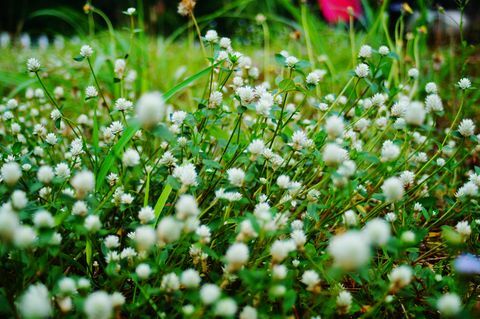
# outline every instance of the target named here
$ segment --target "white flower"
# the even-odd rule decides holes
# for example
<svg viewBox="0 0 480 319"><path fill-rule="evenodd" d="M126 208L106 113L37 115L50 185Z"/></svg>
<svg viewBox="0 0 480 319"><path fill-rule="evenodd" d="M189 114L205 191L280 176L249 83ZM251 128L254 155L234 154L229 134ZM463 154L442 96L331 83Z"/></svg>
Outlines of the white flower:
<svg viewBox="0 0 480 319"><path fill-rule="evenodd" d="M162 96L159 92L149 92L142 95L138 101L136 107L136 115L141 124L147 127L151 127L156 125L164 118L166 110L164 100Z"/></svg>
<svg viewBox="0 0 480 319"><path fill-rule="evenodd" d="M126 10L126 14L131 16L135 14L136 13L136 9L132 7L131 7Z"/></svg>
<svg viewBox="0 0 480 319"><path fill-rule="evenodd" d="M148 250L155 244L156 238L155 230L150 226L140 226L136 228L135 233L135 239L136 247L137 247L139 251L146 251Z"/></svg>
<svg viewBox="0 0 480 319"><path fill-rule="evenodd" d="M284 175L280 175L277 179L276 183L280 188L285 189L289 188L290 184L290 178L288 176Z"/></svg>
<svg viewBox="0 0 480 319"><path fill-rule="evenodd" d="M352 297L351 293L345 290L342 290L338 295L336 299L336 303L338 310L340 314L344 314L348 313L351 307L352 301Z"/></svg>
<svg viewBox="0 0 480 319"><path fill-rule="evenodd" d="M95 179L93 173L85 170L76 174L72 179L71 182L72 187L74 188L77 193L77 197L81 198L85 197L86 194L94 189L95 185Z"/></svg>
<svg viewBox="0 0 480 319"><path fill-rule="evenodd" d="M128 167L132 167L136 166L140 164L140 156L138 152L134 149L130 148L126 150L125 151L122 157L122 161L124 165Z"/></svg>
<svg viewBox="0 0 480 319"><path fill-rule="evenodd" d="M462 306L461 301L458 295L454 293L447 293L443 295L438 299L436 304L437 308L441 315L448 316L453 316L457 314L461 311Z"/></svg>
<svg viewBox="0 0 480 319"><path fill-rule="evenodd" d="M154 211L150 206L146 206L146 207L141 208L138 214L138 217L141 222L142 223L144 224L149 222L153 220L155 217Z"/></svg>
<svg viewBox="0 0 480 319"><path fill-rule="evenodd" d="M434 82L430 82L428 83L427 83L425 87L425 91L429 94L437 94L438 90L437 86Z"/></svg>
<svg viewBox="0 0 480 319"><path fill-rule="evenodd" d="M53 133L48 133L45 139L45 140L48 144L52 145L52 146L57 144L57 138L55 134Z"/></svg>
<svg viewBox="0 0 480 319"><path fill-rule="evenodd" d="M242 243L235 243L229 247L225 255L225 259L227 263L229 269L233 271L238 269L240 268L248 261L249 257L249 251L248 246Z"/></svg>
<svg viewBox="0 0 480 319"><path fill-rule="evenodd" d="M216 303L215 310L215 315L223 317L230 317L234 316L237 311L238 308L236 302L231 298L223 298Z"/></svg>
<svg viewBox="0 0 480 319"><path fill-rule="evenodd" d="M60 163L58 164L57 164L54 171L55 171L55 175L56 175L61 178L66 178L70 177L70 173L71 174L69 166L65 163Z"/></svg>
<svg viewBox="0 0 480 319"><path fill-rule="evenodd" d="M412 270L410 266L405 265L401 265L392 270L388 277L390 278L391 284L392 289L398 289L402 288L406 286L411 283L412 277Z"/></svg>
<svg viewBox="0 0 480 319"><path fill-rule="evenodd" d="M188 218L189 217L193 217L197 216L200 212L198 205L194 196L190 195L182 194L179 198L175 206L176 211L176 215L180 220L184 220Z"/></svg>
<svg viewBox="0 0 480 319"><path fill-rule="evenodd" d="M88 45L83 45L80 50L80 55L86 58L88 58L92 56L93 54L93 49Z"/></svg>
<svg viewBox="0 0 480 319"><path fill-rule="evenodd" d="M348 231L346 233L332 237L327 249L328 253L333 257L335 265L346 270L353 270L367 264L370 258L370 248L369 243L363 234L357 231Z"/></svg>
<svg viewBox="0 0 480 319"><path fill-rule="evenodd" d="M355 75L356 73L357 77L362 78L368 77L370 73L370 70L368 65L364 63L360 63L355 69Z"/></svg>
<svg viewBox="0 0 480 319"><path fill-rule="evenodd" d="M19 299L18 308L19 311L24 318L46 318L52 316L53 311L49 295L49 292L46 286L40 283L39 283L28 286L28 288Z"/></svg>
<svg viewBox="0 0 480 319"><path fill-rule="evenodd" d="M43 165L45 166L41 166L37 173L37 177L39 181L45 184L47 184L51 182L54 176L54 174L53 169L49 166Z"/></svg>
<svg viewBox="0 0 480 319"><path fill-rule="evenodd" d="M257 316L257 311L254 307L246 305L242 310L239 315L239 319L257 319L258 315Z"/></svg>
<svg viewBox="0 0 480 319"><path fill-rule="evenodd" d="M195 186L198 184L197 181L197 175L194 164L188 163L183 165L175 167L173 174L174 177L179 179L182 184L182 186L186 187L191 186Z"/></svg>
<svg viewBox="0 0 480 319"><path fill-rule="evenodd" d="M352 210L348 210L344 213L343 218L343 222L348 226L353 226L357 225L358 221L358 218L356 213Z"/></svg>
<svg viewBox="0 0 480 319"><path fill-rule="evenodd" d="M111 298L106 292L102 291L96 291L88 296L85 300L83 307L83 309L88 319L108 319L112 317L113 311L113 307Z"/></svg>
<svg viewBox="0 0 480 319"><path fill-rule="evenodd" d="M313 143L313 141L307 137L307 136L304 131L300 130L298 130L293 133L292 138L292 145L294 149L299 150L310 147Z"/></svg>
<svg viewBox="0 0 480 319"><path fill-rule="evenodd" d="M301 279L301 282L307 286L307 290L308 290L312 291L320 282L320 278L318 274L318 273L313 270L308 270L304 272Z"/></svg>
<svg viewBox="0 0 480 319"><path fill-rule="evenodd" d="M89 98L97 97L98 96L98 92L96 88L93 86L88 86L87 88L86 86L85 93L86 97Z"/></svg>
<svg viewBox="0 0 480 319"><path fill-rule="evenodd" d="M35 227L40 228L51 228L54 226L55 222L53 216L48 211L44 210L40 210L35 213L33 217L33 220Z"/></svg>
<svg viewBox="0 0 480 319"><path fill-rule="evenodd" d="M340 137L343 135L345 126L342 118L335 115L328 117L326 121L325 129L328 134L330 138L334 139L335 138Z"/></svg>
<svg viewBox="0 0 480 319"><path fill-rule="evenodd" d="M382 162L386 162L391 161L397 159L400 154L400 148L390 140L388 140L383 143L381 151L381 158Z"/></svg>
<svg viewBox="0 0 480 319"><path fill-rule="evenodd" d="M114 235L109 235L104 239L104 243L107 248L110 249L119 247L120 243L119 241L119 237Z"/></svg>
<svg viewBox="0 0 480 319"><path fill-rule="evenodd" d="M38 59L34 58L29 58L27 61L27 70L30 72L37 72L40 70L41 66L40 62Z"/></svg>
<svg viewBox="0 0 480 319"><path fill-rule="evenodd" d="M206 33L205 37L206 41L211 42L213 43L218 42L219 39L217 31L213 30L208 30Z"/></svg>
<svg viewBox="0 0 480 319"><path fill-rule="evenodd" d="M348 152L344 149L336 144L332 143L325 145L323 152L323 159L327 166L328 165L336 165L340 164L346 160L348 159Z"/></svg>
<svg viewBox="0 0 480 319"><path fill-rule="evenodd" d="M280 263L281 262L286 258L287 258L290 252L295 250L296 246L295 242L291 240L277 240L271 245L270 249L270 253L272 257L272 262L276 263Z"/></svg>
<svg viewBox="0 0 480 319"><path fill-rule="evenodd" d="M419 126L423 124L424 120L425 120L426 112L422 103L418 102L411 102L406 108L404 112L403 117L408 124L416 125Z"/></svg>
<svg viewBox="0 0 480 319"><path fill-rule="evenodd" d="M169 243L178 240L180 237L182 229L182 223L178 221L174 218L170 216L162 218L157 227L157 235L159 240L164 243Z"/></svg>
<svg viewBox="0 0 480 319"><path fill-rule="evenodd" d="M298 58L297 58L293 56L288 56L285 61L285 65L288 67L292 68L296 66L295 65L299 62Z"/></svg>
<svg viewBox="0 0 480 319"><path fill-rule="evenodd" d="M389 54L390 53L390 49L387 46L383 45L384 46L380 46L378 50L379 54L385 56Z"/></svg>
<svg viewBox="0 0 480 319"><path fill-rule="evenodd" d="M8 162L3 165L0 170L3 181L9 185L13 185L19 180L22 175L22 172L20 166L15 162Z"/></svg>
<svg viewBox="0 0 480 319"><path fill-rule="evenodd" d="M248 147L248 151L253 155L259 155L263 153L265 149L265 145L263 141L259 139L255 139L250 143Z"/></svg>
<svg viewBox="0 0 480 319"><path fill-rule="evenodd" d="M401 200L404 194L404 186L402 182L399 178L395 177L391 177L387 179L386 179L381 187L382 190L385 197L388 202L393 202Z"/></svg>
<svg viewBox="0 0 480 319"><path fill-rule="evenodd" d="M140 279L146 279L150 276L151 272L151 269L149 265L145 263L141 263L136 267L135 271L137 275Z"/></svg>
<svg viewBox="0 0 480 319"><path fill-rule="evenodd" d="M201 287L200 292L200 297L203 303L207 305L214 303L220 296L221 295L221 291L219 287L217 285L213 284L206 284Z"/></svg>
<svg viewBox="0 0 480 319"><path fill-rule="evenodd" d="M474 135L475 127L475 125L471 119L463 119L459 125L458 130L461 135L465 137L468 137Z"/></svg>
<svg viewBox="0 0 480 319"><path fill-rule="evenodd" d="M33 245L37 238L37 236L35 232L31 227L27 226L18 226L14 231L14 236L13 241L15 246L19 248L25 248L29 247Z"/></svg>
<svg viewBox="0 0 480 319"><path fill-rule="evenodd" d="M443 110L443 104L441 98L436 94L431 94L426 97L425 102L426 107L427 111L430 111L431 110L435 112L442 112Z"/></svg>
<svg viewBox="0 0 480 319"><path fill-rule="evenodd" d="M237 88L236 93L240 99L242 105L246 105L251 103L254 99L255 98L255 94L253 88L249 86L244 86L246 87L241 87Z"/></svg>
<svg viewBox="0 0 480 319"><path fill-rule="evenodd" d="M165 290L170 291L178 290L180 287L180 282L178 276L174 273L169 273L164 276L163 276L160 287Z"/></svg>
<svg viewBox="0 0 480 319"><path fill-rule="evenodd" d="M188 270L183 271L181 275L180 280L181 284L187 288L194 288L198 287L201 281L200 275L199 274L196 270L192 269L186 269Z"/></svg>
<svg viewBox="0 0 480 319"><path fill-rule="evenodd" d="M88 231L92 232L96 232L100 230L102 226L101 222L98 216L96 215L90 215L85 218L84 226Z"/></svg>
<svg viewBox="0 0 480 319"><path fill-rule="evenodd" d="M28 202L28 199L25 192L20 190L16 190L12 193L11 198L12 206L16 209L24 209Z"/></svg>
<svg viewBox="0 0 480 319"><path fill-rule="evenodd" d="M408 70L408 76L415 79L418 78L419 74L419 73L418 69L414 68L412 68Z"/></svg>
<svg viewBox="0 0 480 319"><path fill-rule="evenodd" d="M242 187L245 179L245 173L242 169L238 168L231 168L227 170L228 179L231 184L238 187Z"/></svg>
<svg viewBox="0 0 480 319"><path fill-rule="evenodd" d="M460 89L465 90L469 89L471 86L471 81L467 78L463 78L459 80L457 84Z"/></svg>
<svg viewBox="0 0 480 319"><path fill-rule="evenodd" d="M359 51L358 57L359 56L361 58L370 58L372 54L372 50L371 46L367 45L362 45Z"/></svg>
<svg viewBox="0 0 480 319"><path fill-rule="evenodd" d="M455 227L457 232L465 239L470 236L472 231L468 221L460 221L462 222L458 222Z"/></svg>
<svg viewBox="0 0 480 319"><path fill-rule="evenodd" d="M362 232L367 236L365 236L372 244L376 245L381 246L385 245L390 237L390 225L384 220L380 218L374 218L368 222Z"/></svg>

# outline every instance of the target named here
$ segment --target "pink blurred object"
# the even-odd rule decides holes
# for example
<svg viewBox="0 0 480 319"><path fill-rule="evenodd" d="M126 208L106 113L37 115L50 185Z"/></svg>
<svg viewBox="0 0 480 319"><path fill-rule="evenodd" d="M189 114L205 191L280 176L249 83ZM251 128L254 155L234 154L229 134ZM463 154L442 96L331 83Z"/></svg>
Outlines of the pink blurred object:
<svg viewBox="0 0 480 319"><path fill-rule="evenodd" d="M319 5L324 16L328 23L347 22L349 21L348 7L351 7L353 10L355 18L357 18L362 15L362 11L361 0L318 0Z"/></svg>

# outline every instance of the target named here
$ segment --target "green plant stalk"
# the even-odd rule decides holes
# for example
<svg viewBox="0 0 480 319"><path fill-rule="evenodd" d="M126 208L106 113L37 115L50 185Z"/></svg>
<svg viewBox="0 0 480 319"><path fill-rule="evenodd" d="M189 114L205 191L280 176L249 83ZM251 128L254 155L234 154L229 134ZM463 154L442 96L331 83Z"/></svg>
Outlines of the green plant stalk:
<svg viewBox="0 0 480 319"><path fill-rule="evenodd" d="M302 27L303 27L307 51L310 63L312 68L315 69L315 65L316 65L314 56L312 46L309 30L309 27L307 19L307 6L306 2L302 2L301 7Z"/></svg>

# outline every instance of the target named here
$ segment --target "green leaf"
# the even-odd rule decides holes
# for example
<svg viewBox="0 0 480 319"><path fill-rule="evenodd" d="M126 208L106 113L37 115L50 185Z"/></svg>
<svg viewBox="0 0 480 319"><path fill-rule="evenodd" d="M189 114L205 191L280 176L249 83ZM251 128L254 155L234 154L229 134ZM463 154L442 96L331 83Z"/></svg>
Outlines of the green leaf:
<svg viewBox="0 0 480 319"><path fill-rule="evenodd" d="M85 254L86 252L86 260L88 267L90 273L92 273L92 254L93 256L92 244L90 238L87 238L86 241Z"/></svg>
<svg viewBox="0 0 480 319"><path fill-rule="evenodd" d="M148 173L147 176L145 190L144 201L143 205L144 207L148 206L149 195L150 185L150 173Z"/></svg>
<svg viewBox="0 0 480 319"><path fill-rule="evenodd" d="M75 61L80 62L84 60L85 58L86 57L80 55L78 56L77 56L73 58Z"/></svg>
<svg viewBox="0 0 480 319"><path fill-rule="evenodd" d="M101 166L97 175L96 182L96 188L100 189L103 184L108 173L115 161L116 156L118 156L122 150L134 135L140 127L140 125L138 122L134 121L131 125L126 128L123 133L122 136L113 147L103 162Z"/></svg>
<svg viewBox="0 0 480 319"><path fill-rule="evenodd" d="M154 209L155 216L157 217L157 224L161 213L172 190L172 187L169 183L165 183L165 185L160 196L159 197L155 206Z"/></svg>
<svg viewBox="0 0 480 319"><path fill-rule="evenodd" d="M283 79L279 84L279 89L284 92L295 90L296 88L294 81L291 79Z"/></svg>

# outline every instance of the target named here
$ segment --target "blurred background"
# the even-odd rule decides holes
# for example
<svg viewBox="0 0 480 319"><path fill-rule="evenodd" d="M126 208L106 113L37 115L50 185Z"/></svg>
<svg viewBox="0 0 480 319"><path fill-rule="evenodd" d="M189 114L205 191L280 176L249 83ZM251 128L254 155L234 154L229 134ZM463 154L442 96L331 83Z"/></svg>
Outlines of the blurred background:
<svg viewBox="0 0 480 319"><path fill-rule="evenodd" d="M143 12L146 32L152 35L170 36L181 26L187 23L188 19L177 14L178 0L40 0L2 0L2 9L0 13L0 32L10 35L13 39L17 39L24 33L30 35L33 40L41 36L51 38L58 34L66 36L88 31L83 7L88 3L105 13L112 23L114 27L128 25L128 17L121 13L128 7L134 7ZM245 36L247 41L249 32L255 32L251 27L253 20L258 13L262 13L272 21L288 23L295 20L295 9L301 0L198 0L195 9L196 17L207 17L208 27L215 28L225 35ZM480 0L447 0L437 1L429 0L399 1L391 0L387 4L393 23L407 3L413 12L408 27L412 29L420 25L429 25L435 42L441 42L455 34L460 24L460 4L466 4L465 17L463 21L466 38L471 42L478 43L480 36ZM312 15L328 24L343 23L348 15L346 7L350 6L355 9L356 21L356 29L367 29L374 19L376 10L385 3L379 0L309 0L309 8ZM95 15L96 29L101 29L107 26L100 16ZM276 31L272 22L272 32Z"/></svg>

